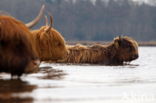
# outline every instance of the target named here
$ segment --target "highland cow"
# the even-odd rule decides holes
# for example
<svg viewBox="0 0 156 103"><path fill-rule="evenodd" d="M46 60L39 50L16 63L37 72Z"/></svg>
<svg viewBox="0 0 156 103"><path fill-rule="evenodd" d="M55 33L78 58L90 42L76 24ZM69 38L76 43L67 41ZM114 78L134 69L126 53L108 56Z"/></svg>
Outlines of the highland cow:
<svg viewBox="0 0 156 103"><path fill-rule="evenodd" d="M63 60L58 61L56 62L63 63L84 63L97 64L114 65L120 65L124 63L125 62L129 62L138 58L138 46L137 42L133 39L129 37L125 36L123 37L118 37L114 39L114 41L107 45L95 44L97 45L89 46L78 45L72 46L67 46L69 52L65 59Z"/></svg>
<svg viewBox="0 0 156 103"><path fill-rule="evenodd" d="M28 28L21 22L12 17L8 16L0 16L0 59L0 72L12 73L11 74L11 76L16 76L20 77L23 73L29 73L37 71L38 69L39 62L37 54L34 46L33 45L34 40L32 39L32 35Z"/></svg>
<svg viewBox="0 0 156 103"><path fill-rule="evenodd" d="M51 15L50 18L50 24L49 26L46 22L46 26L42 26L41 28L37 30L33 30L32 33L34 37L36 46L36 49L38 53L39 57L41 61L49 61L49 60L54 62L60 59L62 59L66 56L68 51L67 51L64 38L63 37L57 30L52 27L53 21L53 19Z"/></svg>

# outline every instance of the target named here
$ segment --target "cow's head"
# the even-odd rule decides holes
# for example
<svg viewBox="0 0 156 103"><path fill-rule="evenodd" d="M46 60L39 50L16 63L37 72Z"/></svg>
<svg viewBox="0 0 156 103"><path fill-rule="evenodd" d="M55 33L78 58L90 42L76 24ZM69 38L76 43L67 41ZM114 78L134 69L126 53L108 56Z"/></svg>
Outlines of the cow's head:
<svg viewBox="0 0 156 103"><path fill-rule="evenodd" d="M120 37L116 37L114 40L114 44L116 49L116 53L115 58L116 58L118 62L129 62L138 58L139 57L138 52L138 46L137 42L133 39L129 37L125 36L124 37L118 36Z"/></svg>
<svg viewBox="0 0 156 103"><path fill-rule="evenodd" d="M53 21L52 16L50 16L50 25L46 24L46 26L42 26L39 30L35 30L31 32L34 34L34 38L36 39L36 44L37 50L39 54L40 59L43 60L50 60L54 61L57 60L62 59L66 56L68 51L67 50L65 43L65 41L63 37L57 30L52 27Z"/></svg>

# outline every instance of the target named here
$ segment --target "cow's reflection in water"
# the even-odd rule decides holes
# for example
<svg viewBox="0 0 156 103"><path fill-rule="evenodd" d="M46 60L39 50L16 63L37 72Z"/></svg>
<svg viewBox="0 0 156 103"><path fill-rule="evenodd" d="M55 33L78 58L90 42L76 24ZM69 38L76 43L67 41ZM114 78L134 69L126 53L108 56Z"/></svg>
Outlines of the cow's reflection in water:
<svg viewBox="0 0 156 103"><path fill-rule="evenodd" d="M43 73L45 75L41 77L38 78L42 79L46 79L57 80L55 79L59 80L57 79L63 79L64 75L65 75L67 74L62 71L64 70L53 69L52 67L48 66L44 67L41 67L40 69L40 73Z"/></svg>
<svg viewBox="0 0 156 103"><path fill-rule="evenodd" d="M65 74L62 70L55 69L51 67L45 66L47 67L41 67L39 72L37 73L32 74L23 76L21 79L12 79L8 77L10 76L9 74L5 74L1 73L0 76L0 103L32 103L36 100L35 99L32 94L33 94L33 91L41 88L38 84L30 83L33 81L30 81L35 79L36 82L44 79L45 80L58 80L63 79L63 78ZM39 93L38 95L40 95Z"/></svg>
<svg viewBox="0 0 156 103"><path fill-rule="evenodd" d="M25 95L23 94L31 92L38 87L35 85L30 85L30 84L19 79L9 80L2 80L1 78L0 83L0 103L31 103L33 102L33 98L29 97L28 97ZM23 97L20 97L20 95L21 93Z"/></svg>

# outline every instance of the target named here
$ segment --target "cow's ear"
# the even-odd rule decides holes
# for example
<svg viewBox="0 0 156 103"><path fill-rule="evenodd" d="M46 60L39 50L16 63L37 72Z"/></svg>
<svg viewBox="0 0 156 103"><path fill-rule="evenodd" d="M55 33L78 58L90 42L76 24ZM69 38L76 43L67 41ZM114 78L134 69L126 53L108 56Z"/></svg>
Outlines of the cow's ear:
<svg viewBox="0 0 156 103"><path fill-rule="evenodd" d="M123 39L121 36L119 36L115 38L114 41L115 44L117 48L122 45Z"/></svg>
<svg viewBox="0 0 156 103"><path fill-rule="evenodd" d="M122 40L121 36L117 36L119 37L114 38L114 42L115 48L119 48L119 47L121 44L121 38Z"/></svg>

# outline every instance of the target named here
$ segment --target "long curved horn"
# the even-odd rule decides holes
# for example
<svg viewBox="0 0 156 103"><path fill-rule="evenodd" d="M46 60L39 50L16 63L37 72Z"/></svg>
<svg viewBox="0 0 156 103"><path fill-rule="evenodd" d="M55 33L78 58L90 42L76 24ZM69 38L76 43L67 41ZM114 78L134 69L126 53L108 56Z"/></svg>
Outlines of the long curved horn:
<svg viewBox="0 0 156 103"><path fill-rule="evenodd" d="M44 6L43 4L38 15L35 19L25 25L29 28L31 28L38 23L42 16L43 16L45 8L45 4Z"/></svg>
<svg viewBox="0 0 156 103"><path fill-rule="evenodd" d="M50 14L50 24L46 31L49 31L52 27L53 22L53 18Z"/></svg>
<svg viewBox="0 0 156 103"><path fill-rule="evenodd" d="M45 20L45 25L48 26L49 25L48 21L48 17L46 15L44 16Z"/></svg>

